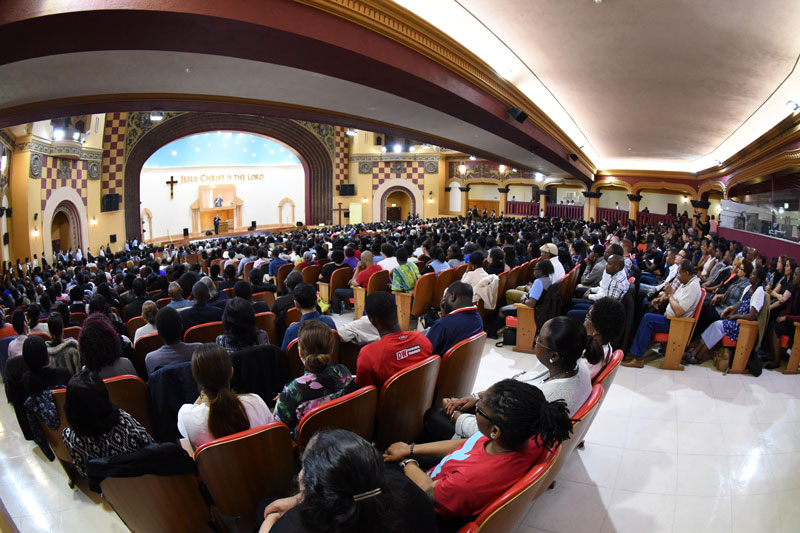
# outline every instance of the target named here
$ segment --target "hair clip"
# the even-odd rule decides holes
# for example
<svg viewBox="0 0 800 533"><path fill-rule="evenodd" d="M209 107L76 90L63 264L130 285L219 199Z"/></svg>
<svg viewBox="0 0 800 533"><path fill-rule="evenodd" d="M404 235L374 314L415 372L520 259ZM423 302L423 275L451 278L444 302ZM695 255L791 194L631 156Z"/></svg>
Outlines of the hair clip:
<svg viewBox="0 0 800 533"><path fill-rule="evenodd" d="M370 491L354 495L353 498L354 501L357 502L371 498L381 494L382 492L380 488L377 488Z"/></svg>

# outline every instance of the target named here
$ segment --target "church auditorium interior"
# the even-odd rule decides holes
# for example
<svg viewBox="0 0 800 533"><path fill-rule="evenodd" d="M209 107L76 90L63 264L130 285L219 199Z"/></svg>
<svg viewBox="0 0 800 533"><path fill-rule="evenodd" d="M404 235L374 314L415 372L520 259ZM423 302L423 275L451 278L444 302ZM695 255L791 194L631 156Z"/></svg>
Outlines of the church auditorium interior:
<svg viewBox="0 0 800 533"><path fill-rule="evenodd" d="M53 1L5 0L0 3L0 368L7 401L0 402L0 531L427 531L549 533L800 531L800 218L800 3L787 0L649 0L407 0Z"/></svg>

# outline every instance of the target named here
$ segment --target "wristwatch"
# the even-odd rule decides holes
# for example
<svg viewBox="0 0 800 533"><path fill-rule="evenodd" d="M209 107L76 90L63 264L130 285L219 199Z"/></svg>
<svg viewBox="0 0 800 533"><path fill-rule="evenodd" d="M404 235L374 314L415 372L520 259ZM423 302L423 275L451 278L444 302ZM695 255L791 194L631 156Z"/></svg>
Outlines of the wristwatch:
<svg viewBox="0 0 800 533"><path fill-rule="evenodd" d="M419 468L419 464L417 460L412 458L408 458L400 462L400 465L403 470L409 463L413 463L417 465Z"/></svg>
<svg viewBox="0 0 800 533"><path fill-rule="evenodd" d="M480 400L480 397L478 392L476 392L472 394L473 400L474 398L476 402Z"/></svg>

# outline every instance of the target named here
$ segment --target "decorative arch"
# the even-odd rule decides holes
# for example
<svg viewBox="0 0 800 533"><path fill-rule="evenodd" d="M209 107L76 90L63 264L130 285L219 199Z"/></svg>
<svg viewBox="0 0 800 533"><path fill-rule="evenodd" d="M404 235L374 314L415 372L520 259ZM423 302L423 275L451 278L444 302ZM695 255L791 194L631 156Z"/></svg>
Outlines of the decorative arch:
<svg viewBox="0 0 800 533"><path fill-rule="evenodd" d="M723 198L726 194L726 189L725 184L719 181L706 181L700 185L697 195L702 199L706 199L710 193L717 192L723 195Z"/></svg>
<svg viewBox="0 0 800 533"><path fill-rule="evenodd" d="M585 191L589 190L587 184L581 181L577 180L573 180L562 178L546 178L540 185L534 181L533 185L537 185L541 188L547 188L560 185L568 187L573 187L583 189L581 190Z"/></svg>
<svg viewBox="0 0 800 533"><path fill-rule="evenodd" d="M146 225L147 232L147 236L143 235L142 241L144 241L153 239L152 224L152 219L153 215L151 210L148 208L143 209L141 214L142 226L145 227Z"/></svg>
<svg viewBox="0 0 800 533"><path fill-rule="evenodd" d="M74 247L84 251L89 242L88 225L88 214L81 198L77 191L68 187L61 187L52 192L45 205L40 222L42 227L40 233L42 237L42 250L43 257L50 259L53 253L52 246L52 234L51 227L53 218L57 212L64 212L70 221L71 230L74 237ZM32 249L32 253L38 253Z"/></svg>
<svg viewBox="0 0 800 533"><path fill-rule="evenodd" d="M143 165L152 154L166 144L189 135L220 130L242 131L268 137L286 145L300 160L305 172L306 224L330 223L332 219L333 179L333 162L331 154L318 137L301 125L291 119L250 115L204 113L187 113L169 120L143 135L129 153L125 167L124 190L125 224L127 238L141 238L140 203L140 175Z"/></svg>
<svg viewBox="0 0 800 533"><path fill-rule="evenodd" d="M373 194L373 199L377 198L381 200L373 203L373 221L384 221L386 213L386 199L391 193L399 190L406 193L411 197L412 213L418 216L423 216L419 209L423 204L422 192L417 188L409 186L409 182L406 180L395 178L383 182Z"/></svg>
<svg viewBox="0 0 800 533"><path fill-rule="evenodd" d="M698 199L699 195L695 189L688 185L666 181L661 181L659 182L639 182L634 184L631 192L634 194L639 194L643 189L660 190L688 195L690 199Z"/></svg>
<svg viewBox="0 0 800 533"><path fill-rule="evenodd" d="M283 206L288 203L291 207L291 218L290 223L294 224L295 220L295 208L296 206L294 202L291 198L285 197L278 204L278 220L282 225L282 218Z"/></svg>
<svg viewBox="0 0 800 533"><path fill-rule="evenodd" d="M592 192L598 192L600 188L605 187L611 187L611 186L624 188L629 192L627 193L633 194L634 192L630 184L623 180L617 179L604 179L595 182L592 186L591 189Z"/></svg>

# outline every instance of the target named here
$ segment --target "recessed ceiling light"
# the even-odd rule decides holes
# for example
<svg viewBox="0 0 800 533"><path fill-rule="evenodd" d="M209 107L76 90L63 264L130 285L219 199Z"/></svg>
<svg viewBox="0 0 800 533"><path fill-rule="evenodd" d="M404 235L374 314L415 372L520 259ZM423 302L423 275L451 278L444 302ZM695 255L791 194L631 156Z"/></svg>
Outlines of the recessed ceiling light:
<svg viewBox="0 0 800 533"><path fill-rule="evenodd" d="M597 4L601 4L603 0L595 0L593 1Z"/></svg>
<svg viewBox="0 0 800 533"><path fill-rule="evenodd" d="M627 150L630 151L633 149L630 147L628 147Z"/></svg>
<svg viewBox="0 0 800 533"><path fill-rule="evenodd" d="M476 157L474 155L470 155L469 158L469 160L474 161L476 160Z"/></svg>

